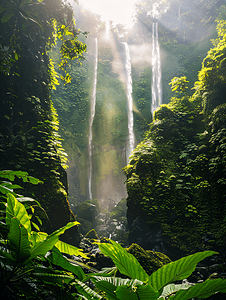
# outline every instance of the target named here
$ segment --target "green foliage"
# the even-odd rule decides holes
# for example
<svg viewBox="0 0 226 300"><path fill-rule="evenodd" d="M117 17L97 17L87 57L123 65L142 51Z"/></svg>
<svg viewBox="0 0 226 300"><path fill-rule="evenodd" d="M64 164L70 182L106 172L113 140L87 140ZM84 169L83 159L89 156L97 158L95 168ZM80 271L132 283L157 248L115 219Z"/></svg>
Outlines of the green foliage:
<svg viewBox="0 0 226 300"><path fill-rule="evenodd" d="M179 78L178 77L174 77L169 84L171 85L171 89L176 93L185 93L186 95L186 89L188 89L187 83L188 85L189 81L187 81L187 77L185 76L183 76Z"/></svg>
<svg viewBox="0 0 226 300"><path fill-rule="evenodd" d="M32 226L31 217L23 204L18 201L11 192L7 196L6 211L1 207L1 223L0 231L1 239L0 246L1 260L1 291L4 298L12 297L35 299L41 299L51 294L56 296L59 292L66 297L68 291L65 285L75 281L77 279L82 280L85 275L81 267L71 264L61 253L72 255L81 256L86 258L88 257L77 248L63 242L59 240L59 236L63 234L68 229L78 224L78 222L72 222L61 228L49 235L45 232L33 231ZM3 171L1 175L13 180L15 175L28 180L29 177L26 172ZM39 181L34 178L33 181L36 185ZM57 270L56 266L60 267L62 270ZM30 282L35 282L35 285L31 285Z"/></svg>
<svg viewBox="0 0 226 300"><path fill-rule="evenodd" d="M41 181L36 178L33 177L28 175L28 173L23 171L19 171L3 170L5 171L0 171L0 179L1 177L0 184L0 191L2 195L1 196L1 197L6 198L6 196L5 195L9 193L9 192L15 196L19 196L14 192L12 191L15 189L21 189L22 187L18 185L12 183L11 181L14 181L15 177L20 178L24 181L22 182L29 182L33 184L43 183ZM5 181L6 179L10 181ZM4 180L4 181L1 180L5 179ZM20 198L21 200L23 199L21 198ZM23 200L25 200L24 197ZM28 197L27 200L29 200Z"/></svg>
<svg viewBox="0 0 226 300"><path fill-rule="evenodd" d="M66 154L61 145L62 140L58 132L58 119L50 100L50 90L57 83L56 79L58 70L54 70L53 62L49 61L48 52L54 46L58 33L61 34L60 38L62 43L68 41L76 41L73 45L69 45L68 50L76 52L79 32L75 28L72 6L68 2L57 0L40 1L34 0L14 0L10 1L2 0L0 6L1 29L0 44L0 71L1 107L0 111L1 127L0 131L1 145L1 164L0 169L27 170L34 177L40 178L44 183L42 190L35 186L31 187L25 182L18 178L14 181L24 188L26 195L39 201L49 216L44 215L43 210L40 208L38 217L42 220L41 229L50 233L69 222L76 220L70 209L67 199L68 189L66 174L62 167L66 167ZM64 239L70 239L70 233L74 238L74 244L78 246L79 238L78 229L74 228L64 234ZM85 45L79 44L78 57L73 56L75 62L80 60L82 47L85 51ZM59 75L65 75L64 70ZM69 73L67 64L65 67Z"/></svg>
<svg viewBox="0 0 226 300"><path fill-rule="evenodd" d="M212 255L217 254L216 252L210 251L200 252L180 259L174 262L168 263L149 276L146 273L140 265L136 258L129 254L118 244L110 240L108 243L99 243L99 247L102 253L103 253L111 258L121 273L133 279L125 279L118 277L112 277L106 274L92 274L83 280L86 281L91 279L95 284L98 289L100 289L106 293L107 298L115 300L123 299L135 299L143 300L150 299L155 300L159 299L163 300L168 299L191 299L195 297L201 298L205 298L217 292L226 293L226 280L219 279L215 280L208 280L202 283L192 284L172 284L172 282L182 280L190 276L195 269L198 262Z"/></svg>
<svg viewBox="0 0 226 300"><path fill-rule="evenodd" d="M141 281L146 281L148 277L147 273L143 269L140 264L133 255L129 253L124 249L117 243L113 241L110 242L112 243L98 243L100 249L102 253L110 257L118 268L119 272L133 279L137 279Z"/></svg>
<svg viewBox="0 0 226 300"><path fill-rule="evenodd" d="M163 105L154 113L154 121L150 124L150 128L145 135L144 139L135 150L128 166L124 167L127 177L127 184L128 228L131 230L133 222L138 216L142 218L150 231L160 224L164 236L170 237L170 244L189 253L197 247L201 249L217 249L225 244L223 237L225 233L225 166L225 72L224 68L225 54L225 29L224 10L222 7L222 15L218 21L218 38L214 40L214 45L205 58L199 76L199 80L195 85L196 90L193 95L189 96L185 94L187 84L186 73L181 77L175 77L170 84L177 93L167 105ZM214 235L215 244L204 242L204 238L208 231ZM129 237L130 243L135 242L134 236L135 232L131 231ZM146 151L149 144L150 150Z"/></svg>
<svg viewBox="0 0 226 300"><path fill-rule="evenodd" d="M62 44L60 48L61 57L59 65L59 68L65 72L65 76L61 75L60 77L64 82L64 84L70 83L72 78L70 74L67 71L68 61L77 59L75 60L79 61L85 59L83 55L87 48L86 44L85 44L78 40L78 37L79 31L76 31L73 27L73 30L70 29L69 26L65 26L65 24L60 24L55 21L57 20L53 20L53 26L55 30L55 32L54 36L60 40L61 40ZM74 24L75 26L75 23L73 19Z"/></svg>
<svg viewBox="0 0 226 300"><path fill-rule="evenodd" d="M76 255L86 257L79 249L59 241L59 236L68 229L77 224L77 222L72 222L61 228L49 235L43 232L32 231L30 218L25 208L10 192L7 196L7 202L5 216L5 221L1 225L1 232L2 238L0 247L1 257L1 286L2 294L6 295L8 289L18 297L29 297L29 299L41 299L48 295L62 296L65 299L73 299L70 297L78 297L78 299L125 299L150 299L154 300L161 299L190 299L194 297L205 298L216 292L226 293L226 280L219 279L215 280L208 280L203 283L194 285L184 284L172 284L173 282L182 280L190 276L195 269L198 262L208 257L217 253L213 251L207 251L198 253L182 258L177 261L168 263L154 272L149 276L142 267L136 258L125 250L116 242L109 240L104 243L98 243L101 252L112 259L121 274L129 278L112 277L112 272L108 273L103 272L86 275L81 268L74 262L65 258L61 252L71 255ZM91 279L95 283L96 289L95 291L85 283ZM35 281L35 286L29 284L30 280ZM99 291L103 292L107 295L103 297ZM25 174L21 173L17 175L23 176ZM13 172L11 176L16 176Z"/></svg>
<svg viewBox="0 0 226 300"><path fill-rule="evenodd" d="M195 84L196 94L201 97L205 114L209 114L216 106L221 104L225 102L224 93L225 95L225 82L224 80L226 72L225 64L226 46L225 47L226 32L224 29L226 25L226 20L218 20L218 24L217 28L218 34L218 38L213 41L214 48L210 49L206 57L203 62L201 71L199 72L198 79L199 79Z"/></svg>
<svg viewBox="0 0 226 300"><path fill-rule="evenodd" d="M134 112L133 110L134 118L134 126L136 137L139 141L142 139L144 132L148 129L148 125L151 121L151 117L150 110L151 108L149 99L151 99L151 68L143 68L140 70L136 68L132 69L133 88L133 92Z"/></svg>
<svg viewBox="0 0 226 300"><path fill-rule="evenodd" d="M120 220L122 218L126 216L126 199L123 199L119 202L118 202L116 206L111 209L110 216L111 219L116 219Z"/></svg>
<svg viewBox="0 0 226 300"><path fill-rule="evenodd" d="M0 44L3 51L1 51L1 61L0 70L6 75L20 75L11 69L22 55L17 53L21 51L21 44L20 40L25 34L30 41L42 39L46 39L46 49L51 48L58 38L62 41L61 54L61 61L59 65L61 69L65 71L65 76L61 75L61 79L67 83L71 82L71 78L66 69L69 60L79 59L78 60L84 59L83 54L86 50L86 45L78 40L79 31L75 30L75 22L73 18L73 12L70 6L67 5L58 0L57 2L41 0L37 2L33 0L21 1L13 0L9 2L7 1L3 1L0 11L1 24L2 23L6 25L8 36L9 37L1 36L1 42ZM57 75L55 72L53 63L51 64L49 69L51 82L51 86L54 88L57 83ZM67 20L58 14L63 14L67 15ZM37 38L36 34L37 32L42 35Z"/></svg>

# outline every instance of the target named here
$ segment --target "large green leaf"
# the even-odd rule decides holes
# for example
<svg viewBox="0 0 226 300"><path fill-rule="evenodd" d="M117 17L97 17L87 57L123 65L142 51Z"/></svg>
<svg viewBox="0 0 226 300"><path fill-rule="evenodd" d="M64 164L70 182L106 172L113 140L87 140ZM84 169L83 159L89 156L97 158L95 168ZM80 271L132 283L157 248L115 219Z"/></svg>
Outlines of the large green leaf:
<svg viewBox="0 0 226 300"><path fill-rule="evenodd" d="M0 261L5 265L15 265L15 261L12 255L9 253L0 249Z"/></svg>
<svg viewBox="0 0 226 300"><path fill-rule="evenodd" d="M49 235L48 235L45 233L36 233L32 232L31 238L32 244L30 260L38 256L45 256L46 253L52 249L54 245L56 245L59 240L59 236L65 232L68 229L80 223L76 222L71 222Z"/></svg>
<svg viewBox="0 0 226 300"><path fill-rule="evenodd" d="M217 254L217 252L211 251L204 251L206 252L201 252L185 257L182 258L174 262L168 263L170 264L165 265L152 274L149 278L149 284L151 284L152 285L154 289L159 291L165 286L173 282L184 279L191 275L194 270L195 270L197 263L206 258L212 255Z"/></svg>
<svg viewBox="0 0 226 300"><path fill-rule="evenodd" d="M24 226L20 223L18 219L12 217L8 237L10 249L14 258L16 262L22 262L26 260L30 255L30 251L31 249L27 231Z"/></svg>
<svg viewBox="0 0 226 300"><path fill-rule="evenodd" d="M191 284L188 284L184 283L182 284L170 284L164 287L163 292L161 295L162 298L163 296L163 299L168 299L169 296L175 293L180 290L184 290L190 288L191 286Z"/></svg>
<svg viewBox="0 0 226 300"><path fill-rule="evenodd" d="M14 217L24 226L28 233L28 236L31 232L31 225L29 217L27 212L25 208L11 193L7 194L7 198L6 217L6 224L10 226L11 222L11 219Z"/></svg>
<svg viewBox="0 0 226 300"><path fill-rule="evenodd" d="M31 234L30 238L31 242L32 248L35 247L37 247L39 243L41 243L47 238L48 234L44 232L36 232L32 231Z"/></svg>
<svg viewBox="0 0 226 300"><path fill-rule="evenodd" d="M95 286L102 291L104 291L109 299L116 300L118 300L119 299L116 294L115 292L116 292L117 287L110 282L106 281L93 281L95 282Z"/></svg>
<svg viewBox="0 0 226 300"><path fill-rule="evenodd" d="M74 285L79 293L79 294L84 295L87 299L91 299L95 300L102 299L102 297L95 292L85 284L82 282L78 280L75 280L75 283L71 284Z"/></svg>
<svg viewBox="0 0 226 300"><path fill-rule="evenodd" d="M68 284L73 280L74 280L74 277L72 276L62 274L58 274L40 273L33 273L33 277L34 277L38 278L47 283L56 283L61 285Z"/></svg>
<svg viewBox="0 0 226 300"><path fill-rule="evenodd" d="M86 258L88 258L87 255L86 255L82 252L83 250L71 245L63 242L62 241L58 241L55 246L63 253L65 253L71 255L80 256Z"/></svg>
<svg viewBox="0 0 226 300"><path fill-rule="evenodd" d="M148 279L148 275L137 260L133 255L129 253L117 243L111 240L109 241L112 243L98 243L100 251L104 254L110 257L121 273L133 279L137 279L143 281L143 282L147 280Z"/></svg>
<svg viewBox="0 0 226 300"><path fill-rule="evenodd" d="M14 15L15 17L15 12L13 13L8 13L5 15L3 15L5 16L1 18L1 22L3 23L9 21Z"/></svg>
<svg viewBox="0 0 226 300"><path fill-rule="evenodd" d="M159 293L153 290L153 289L150 285L146 284L147 285L135 285L131 286L126 285L118 287L116 291L116 293L117 297L121 300L157 300L159 296Z"/></svg>
<svg viewBox="0 0 226 300"><path fill-rule="evenodd" d="M51 234L51 236L55 235L59 235L58 236L63 234L66 230L71 228L72 227L80 224L79 222L75 221L74 222L70 222L68 223L63 227L57 230Z"/></svg>
<svg viewBox="0 0 226 300"><path fill-rule="evenodd" d="M175 296L172 296L168 299L177 300L186 300L190 299L195 298L201 299L210 297L213 294L217 292L226 293L226 279L217 279L213 280L206 280L206 281L202 283L198 283L195 285L186 290L181 290L177 292Z"/></svg>
<svg viewBox="0 0 226 300"><path fill-rule="evenodd" d="M7 190L7 193L13 193L13 190L16 189L22 189L22 187L16 184L12 184L11 182L1 181L0 180L1 191L4 195ZM5 193L4 191L5 188Z"/></svg>
<svg viewBox="0 0 226 300"><path fill-rule="evenodd" d="M2 178L6 178L10 180L10 181L14 181L15 177L21 178L24 182L29 182L33 184L36 184L41 183L43 182L38 179L28 175L28 173L23 171L18 171L6 170L2 170L4 171L0 171L0 177Z"/></svg>
<svg viewBox="0 0 226 300"><path fill-rule="evenodd" d="M83 280L85 278L85 274L81 267L79 266L72 265L62 254L56 247L54 247L51 252L51 254L46 258L49 260L54 264L59 266L68 271L71 272L77 276L79 280Z"/></svg>
<svg viewBox="0 0 226 300"><path fill-rule="evenodd" d="M123 285L127 285L127 284L131 285L135 283L135 282L140 285L144 284L143 283L142 281L131 279L118 277L100 276L93 274L91 278L95 283L96 284L103 281L105 282L109 282L110 283L116 287Z"/></svg>
<svg viewBox="0 0 226 300"><path fill-rule="evenodd" d="M7 183L1 181L0 184L0 193L1 193L5 195L8 195L6 194L10 193L16 196L17 194L13 192L12 188L11 190L12 187L10 186L9 188L8 184L5 184Z"/></svg>
<svg viewBox="0 0 226 300"><path fill-rule="evenodd" d="M53 236L47 236L44 240L33 245L33 247L31 249L31 255L29 260L30 260L38 256L45 256L47 252L51 250L56 243L58 242L59 238L58 234Z"/></svg>
<svg viewBox="0 0 226 300"><path fill-rule="evenodd" d="M118 286L125 285L130 285L134 283L134 280L128 279L123 279L119 277L109 277L95 276L95 275L91 277L91 278L97 288L105 292L109 298L113 300L117 300L119 299L116 294L116 290ZM140 283L138 284L143 284L143 282L137 280L135 281Z"/></svg>
<svg viewBox="0 0 226 300"><path fill-rule="evenodd" d="M33 204L31 205L37 204L40 208L41 206L41 205L38 201L28 197L18 197L17 200L24 205L27 204Z"/></svg>

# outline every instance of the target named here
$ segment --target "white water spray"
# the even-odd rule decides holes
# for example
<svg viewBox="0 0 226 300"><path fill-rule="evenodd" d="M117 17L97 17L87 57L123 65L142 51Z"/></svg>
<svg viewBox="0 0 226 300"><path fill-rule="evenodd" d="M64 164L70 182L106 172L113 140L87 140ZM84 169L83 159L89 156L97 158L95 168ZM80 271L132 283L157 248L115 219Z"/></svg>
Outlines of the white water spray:
<svg viewBox="0 0 226 300"><path fill-rule="evenodd" d="M95 113L96 99L96 94L97 78L98 58L98 42L96 37L95 40L95 53L94 70L93 89L92 93L91 104L90 112L89 129L89 173L88 184L89 194L89 198L92 199L92 130Z"/></svg>
<svg viewBox="0 0 226 300"><path fill-rule="evenodd" d="M105 23L106 29L105 36L107 41L108 40L110 39L110 22L108 19Z"/></svg>
<svg viewBox="0 0 226 300"><path fill-rule="evenodd" d="M126 154L127 159L127 163L129 163L129 157L134 149L135 145L135 139L133 127L134 126L133 115L133 108L132 89L132 84L131 65L131 61L129 47L127 43L125 42L123 42L125 48L126 58L126 67L127 87L127 105L128 125L128 144Z"/></svg>
<svg viewBox="0 0 226 300"><path fill-rule="evenodd" d="M158 24L159 23L155 22L152 25L152 100L151 111L153 116L155 110L162 104L162 81L161 66L160 53L160 49L158 39Z"/></svg>

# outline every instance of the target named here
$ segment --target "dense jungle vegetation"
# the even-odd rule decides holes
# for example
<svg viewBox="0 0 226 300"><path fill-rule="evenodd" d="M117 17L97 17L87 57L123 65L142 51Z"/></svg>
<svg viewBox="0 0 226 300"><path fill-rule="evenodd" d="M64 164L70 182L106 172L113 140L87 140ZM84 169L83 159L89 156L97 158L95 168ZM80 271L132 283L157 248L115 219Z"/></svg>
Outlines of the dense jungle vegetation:
<svg viewBox="0 0 226 300"><path fill-rule="evenodd" d="M1 294L4 299L114 299L153 299L191 299L194 295L203 298L217 292L226 293L226 280L221 279L211 280L191 285L187 283L177 284L171 283L188 277L195 270L197 263L206 258L217 254L217 252L211 251L200 252L173 262L163 257L162 265L149 276L135 257L117 243L108 239L101 243L97 243L101 252L112 259L116 267L106 268L99 272L95 269L95 273L85 273L79 264L74 260L66 258L65 254L89 258L81 250L59 240L60 235L77 224L77 222L71 222L49 235L44 232L40 232L37 222L41 225L41 220L36 217L36 223L31 221L34 213L34 207L40 204L35 200L18 195L14 192L9 192L9 188L20 188L12 183L16 176L37 185L39 180L21 171L1 171L0 176L5 180L0 182L1 196L1 217L1 279L0 283L1 289ZM116 270L122 274L123 278L114 276ZM90 279L95 285L95 290L90 287ZM84 264L80 264L84 267L89 268Z"/></svg>
<svg viewBox="0 0 226 300"><path fill-rule="evenodd" d="M170 238L170 246L175 246L179 249L188 252L198 249L225 249L225 232L226 228L225 209L225 94L225 42L226 36L225 7L221 7L221 13L217 20L217 29L218 37L212 41L213 46L209 51L203 62L193 89L189 92L189 82L185 76L172 78L170 85L174 94L169 103L160 107L154 114L154 119L145 135L144 139L136 148L129 164L125 169L127 176L127 186L128 196L127 201L128 209L127 214L130 231L130 242L135 242L141 236L136 224L141 217L145 230L141 245L150 248L154 247L151 232L154 236L161 231L163 241L167 244ZM151 238L147 238L149 232Z"/></svg>
<svg viewBox="0 0 226 300"><path fill-rule="evenodd" d="M58 0L2 0L0 6L0 215L0 286L4 299L124 299L182 300L198 298L221 299L225 296L215 292L226 293L225 275L226 271L226 141L226 9L224 0L161 1L156 7L160 14L154 18L149 14L156 0L143 1L136 6L135 24L131 30L127 30L121 25L111 24L110 40L106 39L106 26L97 15L83 9L76 3ZM157 19L159 24L159 41L161 50L163 103L151 116L151 77L152 73L149 49L152 41L152 22ZM125 78L125 65L124 40L130 45L133 86L133 111L136 146L128 165L126 161L126 146L128 135ZM88 197L88 138L91 96L93 87L95 37L98 41L98 70L97 79L96 114L93 125L93 200ZM108 238L107 223L111 231L112 240Z"/></svg>
<svg viewBox="0 0 226 300"><path fill-rule="evenodd" d="M31 187L25 183L18 181L24 188L27 196L35 197L41 203L48 214L48 218L40 212L43 221L43 225L47 232L51 232L64 225L68 222L74 220L74 216L70 209L67 199L67 177L64 168L66 157L61 144L61 139L58 133L59 125L57 114L50 97L50 91L57 82L56 72L53 63L47 53L56 42L56 37L61 41L60 56L60 66L62 70L61 79L65 82L71 81L68 72L67 61L71 59L79 60L83 59L83 53L87 46L78 40L78 32L74 25L73 12L71 7L59 1L1 1L1 27L0 44L1 48L0 55L1 62L0 66L1 112L1 158L0 165L2 170L28 171L30 175L37 177L43 182L42 188ZM65 239L73 239L71 243L78 244L79 240L78 231L75 227Z"/></svg>

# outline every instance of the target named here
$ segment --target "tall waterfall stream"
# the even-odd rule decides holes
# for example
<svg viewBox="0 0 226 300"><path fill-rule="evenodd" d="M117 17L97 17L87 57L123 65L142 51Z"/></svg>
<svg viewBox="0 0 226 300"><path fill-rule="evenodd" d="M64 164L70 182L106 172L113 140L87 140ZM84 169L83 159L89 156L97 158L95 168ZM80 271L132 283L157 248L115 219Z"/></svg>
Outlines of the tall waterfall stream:
<svg viewBox="0 0 226 300"><path fill-rule="evenodd" d="M158 23L153 21L152 28L152 82L151 86L152 94L151 113L153 115L158 106L162 104L162 83L160 54L160 50L158 38ZM132 82L130 50L127 42L121 42L124 46L125 52L125 59L126 81L127 108L128 124L128 136L126 148L126 160L129 164L129 158L131 154L135 147L134 123L133 114ZM92 152L93 144L92 146L93 133L92 133L94 117L95 117L96 95L98 60L98 41L95 37L95 48L94 71L93 86L90 111L89 130L88 150L89 154L89 165L88 186L89 198L92 199ZM106 24L106 37L110 38L109 37L109 24Z"/></svg>
<svg viewBox="0 0 226 300"><path fill-rule="evenodd" d="M152 27L152 98L151 111L153 116L155 110L162 104L162 78L161 69L160 50L158 38L158 24L157 22L153 22Z"/></svg>
<svg viewBox="0 0 226 300"><path fill-rule="evenodd" d="M98 41L96 37L95 40L95 52L94 71L93 87L92 96L90 112L89 129L89 139L88 143L89 147L89 175L88 182L89 194L89 198L92 199L92 135L92 130L95 113L96 99L96 94L97 78L98 58Z"/></svg>
<svg viewBox="0 0 226 300"><path fill-rule="evenodd" d="M128 125L128 144L126 153L127 163L129 162L129 158L131 154L134 149L135 145L135 139L133 127L134 127L133 112L133 108L132 89L132 82L131 67L131 63L130 52L128 44L125 42L123 42L125 49L126 58L126 62L125 66L126 70L127 90L126 88L127 98L127 105Z"/></svg>

